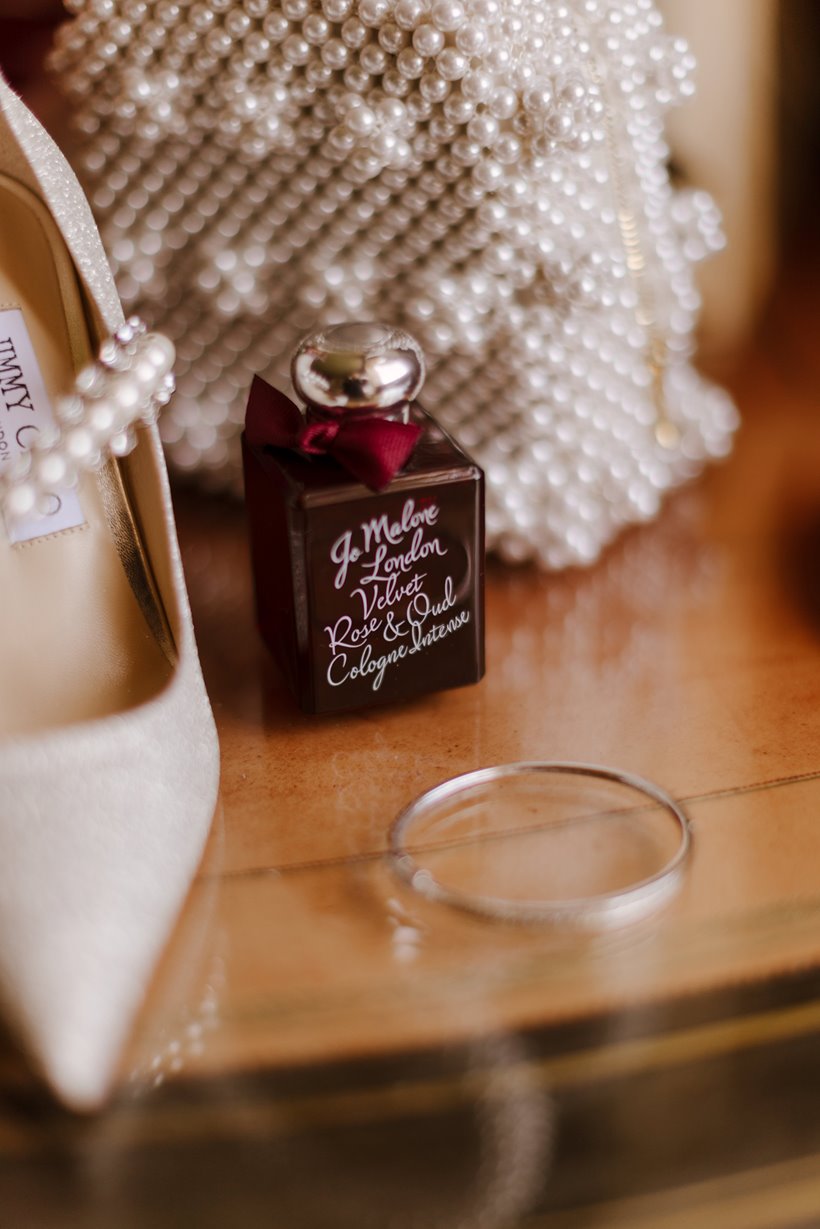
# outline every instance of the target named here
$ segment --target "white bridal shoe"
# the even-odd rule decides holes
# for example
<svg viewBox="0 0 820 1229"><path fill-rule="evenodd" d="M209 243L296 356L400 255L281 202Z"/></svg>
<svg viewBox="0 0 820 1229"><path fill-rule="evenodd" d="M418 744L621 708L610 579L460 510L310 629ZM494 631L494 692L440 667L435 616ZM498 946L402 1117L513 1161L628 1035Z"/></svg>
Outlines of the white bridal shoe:
<svg viewBox="0 0 820 1229"><path fill-rule="evenodd" d="M111 1084L135 1011L197 866L214 808L218 781L218 746L196 652L159 439L152 419L171 388L172 346L124 320L95 225L77 180L49 137L0 76L0 509L0 959L0 1003L11 1027L57 1096L76 1109L99 1105Z"/></svg>

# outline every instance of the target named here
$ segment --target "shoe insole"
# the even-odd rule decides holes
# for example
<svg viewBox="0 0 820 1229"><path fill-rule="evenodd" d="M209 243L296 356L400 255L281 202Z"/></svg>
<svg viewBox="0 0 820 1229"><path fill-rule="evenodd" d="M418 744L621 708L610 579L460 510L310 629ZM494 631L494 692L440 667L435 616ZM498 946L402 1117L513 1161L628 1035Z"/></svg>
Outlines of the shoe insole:
<svg viewBox="0 0 820 1229"><path fill-rule="evenodd" d="M82 515L71 517L76 526L52 533L45 517L41 535L13 545L0 519L0 736L24 735L75 722L106 717L144 702L168 683L173 668L167 649L146 621L144 592L141 605L125 571L123 552L139 559L144 581L151 582L116 463L110 462L104 472L84 474L75 492ZM73 263L53 219L36 197L14 180L0 174L0 312L13 311L21 315L4 317L8 321L24 322L50 403L71 390L77 370L92 358L93 351ZM0 390L0 427L12 421ZM124 526L132 541L122 541Z"/></svg>

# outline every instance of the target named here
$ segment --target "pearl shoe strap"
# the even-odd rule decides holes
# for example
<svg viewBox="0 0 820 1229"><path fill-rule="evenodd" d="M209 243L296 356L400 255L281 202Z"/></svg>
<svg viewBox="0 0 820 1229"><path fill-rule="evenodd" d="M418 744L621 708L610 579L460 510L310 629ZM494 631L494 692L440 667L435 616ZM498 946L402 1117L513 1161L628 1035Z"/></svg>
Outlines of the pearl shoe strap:
<svg viewBox="0 0 820 1229"><path fill-rule="evenodd" d="M76 486L82 473L98 469L111 457L126 456L136 445L135 426L155 421L160 408L168 402L174 389L173 366L175 354L172 342L162 334L148 333L144 322L133 316L102 344L97 360L78 373L73 392L56 400L55 409L58 426L50 433L41 431L36 442L0 472L0 510L7 521L27 516L48 513L56 493Z"/></svg>

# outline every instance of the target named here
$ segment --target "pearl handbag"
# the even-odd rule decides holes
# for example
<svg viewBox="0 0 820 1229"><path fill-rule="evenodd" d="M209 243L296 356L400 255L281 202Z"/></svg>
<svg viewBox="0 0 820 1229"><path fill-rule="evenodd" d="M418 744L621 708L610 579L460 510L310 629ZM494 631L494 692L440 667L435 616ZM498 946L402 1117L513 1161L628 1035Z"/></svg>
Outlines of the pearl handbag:
<svg viewBox="0 0 820 1229"><path fill-rule="evenodd" d="M698 306L692 264L722 244L718 212L704 192L673 190L666 170L663 113L692 92L692 58L685 45L665 33L652 0L67 0L73 16L59 32L51 60L75 108L78 139L72 155L90 194L125 305L174 338L178 352L178 393L160 421L170 465L210 488L241 489L239 438L251 375L282 372L298 337L319 323L388 318L418 336L432 363L424 402L487 470L487 543L511 562L533 558L548 569L590 563L623 526L653 518L663 495L729 451L737 413L724 393L705 382L690 365Z"/></svg>

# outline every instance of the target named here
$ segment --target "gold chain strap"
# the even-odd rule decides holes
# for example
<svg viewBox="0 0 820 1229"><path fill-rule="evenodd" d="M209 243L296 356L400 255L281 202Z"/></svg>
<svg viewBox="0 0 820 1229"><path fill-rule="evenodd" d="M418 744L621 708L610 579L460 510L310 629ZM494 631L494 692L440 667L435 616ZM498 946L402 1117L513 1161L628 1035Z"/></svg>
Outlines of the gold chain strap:
<svg viewBox="0 0 820 1229"><path fill-rule="evenodd" d="M670 449L676 447L680 440L680 430L670 419L665 394L665 376L668 360L668 344L658 325L654 298L646 275L647 267L638 220L628 198L625 184L626 176L615 135L613 108L609 102L604 80L596 62L592 60L588 64L590 78L599 90L604 107L604 122L611 177L616 198L619 231L629 274L636 291L638 301L635 313L636 322L647 333L646 364L652 380L652 390L656 416L654 427L655 438L662 447Z"/></svg>

